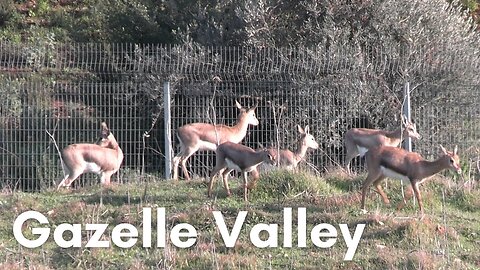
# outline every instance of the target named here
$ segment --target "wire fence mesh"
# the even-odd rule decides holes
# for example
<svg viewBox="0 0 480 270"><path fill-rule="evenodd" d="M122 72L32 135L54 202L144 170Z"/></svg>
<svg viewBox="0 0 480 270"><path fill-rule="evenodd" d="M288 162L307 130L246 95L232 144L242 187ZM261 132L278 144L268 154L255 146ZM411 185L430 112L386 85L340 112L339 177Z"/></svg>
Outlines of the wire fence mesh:
<svg viewBox="0 0 480 270"><path fill-rule="evenodd" d="M408 81L412 86L412 116L423 138L414 143L414 149L429 158L435 158L437 143L449 148L458 143L464 164L473 178L478 174L479 98L478 59L465 57L464 52L452 53L440 45L427 48L386 48L350 47L335 49L320 46L314 49L299 48L210 47L124 44L16 44L0 41L0 93L2 97L0 111L0 179L3 187L40 190L54 186L62 176L56 144L60 149L69 144L95 141L101 121L106 121L126 154L118 182L132 181L139 174L146 172L162 176L165 169L164 146L163 82L171 82L172 106L172 136L174 153L178 151L175 129L187 123L200 122L234 125L239 111L234 105L236 100L246 107L257 106L258 126L250 126L243 143L253 148L272 146L294 150L299 136L296 126L308 126L320 146L318 150L310 150L301 168L321 173L343 165L344 157L343 135L349 128L362 127L392 130L399 127L404 85ZM214 153L196 153L189 163L188 169L194 176L207 177L214 164ZM80 184L97 180L91 176L84 176ZM361 167L361 160L356 159L356 166Z"/></svg>

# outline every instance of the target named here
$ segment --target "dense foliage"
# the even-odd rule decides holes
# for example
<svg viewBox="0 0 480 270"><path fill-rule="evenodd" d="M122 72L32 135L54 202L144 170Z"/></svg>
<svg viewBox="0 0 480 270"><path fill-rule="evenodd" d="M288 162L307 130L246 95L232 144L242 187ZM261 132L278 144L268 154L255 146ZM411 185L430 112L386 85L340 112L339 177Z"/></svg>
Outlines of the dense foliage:
<svg viewBox="0 0 480 270"><path fill-rule="evenodd" d="M457 36L466 30L465 22L468 18L478 20L478 2L473 0L453 1L453 9L448 7L448 2L444 0L374 1L331 1L327 0L279 1L260 0L224 1L203 0L197 1L185 0L165 1L143 0L5 0L0 2L0 30L2 38L19 42L47 35L53 35L57 41L98 42L171 43L177 44L192 41L204 45L240 45L244 44L285 46L291 44L314 46L318 43L331 42L418 42L420 35L430 41L434 39L440 40Z"/></svg>

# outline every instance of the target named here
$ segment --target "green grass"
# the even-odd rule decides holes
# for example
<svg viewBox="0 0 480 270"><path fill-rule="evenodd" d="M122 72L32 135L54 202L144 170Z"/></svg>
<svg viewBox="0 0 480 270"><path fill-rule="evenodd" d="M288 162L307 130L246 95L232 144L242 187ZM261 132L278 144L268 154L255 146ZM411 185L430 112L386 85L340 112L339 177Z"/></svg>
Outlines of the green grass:
<svg viewBox="0 0 480 270"><path fill-rule="evenodd" d="M239 180L231 179L232 197L227 197L220 180L214 185L214 198L206 198L207 184L204 180L182 181L154 181L132 184L116 185L109 189L102 189L97 186L68 191L49 191L38 193L6 192L0 196L0 268L71 269L75 268L102 269L446 269L480 269L480 192L478 188L467 191L454 184L444 185L445 178L434 178L421 187L426 215L420 220L417 213L418 207L411 200L403 210L396 212L394 206L402 200L400 183L389 180L385 189L393 205L383 205L378 195L371 191L367 199L367 215L359 211L360 199L359 191L364 175L352 178L332 174L324 177L317 177L304 173L275 172L263 176L249 193L250 203L243 202ZM138 241L134 247L126 249L117 247L103 248L59 248L53 240L53 232L48 240L42 247L31 249L20 246L13 236L12 227L15 217L28 210L36 210L47 216L52 230L62 223L110 223L104 240L109 240L113 226L122 223L130 223L139 229ZM180 223L187 223L196 228L198 234L197 241L191 248L177 248L170 241L165 248L142 248L142 207L152 207L152 245L156 244L156 212L153 208L162 207L166 209L167 230ZM339 231L339 238L333 247L324 249L316 247L309 238L310 230L319 223L330 223L338 229L338 224L345 223L352 227L361 223L367 224L353 261L342 261L347 248ZM226 248L212 214L215 210L223 212L227 226L232 227L239 211L249 211L235 247ZM256 248L249 238L250 229L258 223L279 224L278 248ZM296 246L297 233L296 226L297 210L300 206L307 208L307 247L301 248ZM283 247L283 210L286 206L293 208L293 248ZM23 227L24 235L33 237L30 229L37 224L30 222ZM82 231L82 247L86 244L90 234ZM261 233L262 239L266 239L266 233Z"/></svg>

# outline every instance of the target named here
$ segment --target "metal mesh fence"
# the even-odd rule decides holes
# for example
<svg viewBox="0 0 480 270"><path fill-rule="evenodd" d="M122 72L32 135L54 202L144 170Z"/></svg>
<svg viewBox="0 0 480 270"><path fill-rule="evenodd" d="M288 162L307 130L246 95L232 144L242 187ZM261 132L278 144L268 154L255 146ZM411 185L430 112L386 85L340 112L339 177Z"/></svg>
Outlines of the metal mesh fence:
<svg viewBox="0 0 480 270"><path fill-rule="evenodd" d="M124 164L127 168L137 168L142 165L138 156L143 149L142 144L142 131L145 121L145 108L140 96L131 94L140 86L129 83L52 83L36 81L22 81L14 80L7 85L0 83L2 89L8 89L10 95L2 105L2 132L1 173L3 186L34 190L54 186L63 175L60 164L60 160L55 144L61 148L73 143L94 143L99 136L99 125L100 121L106 121L116 137L125 153ZM92 178L87 176L79 183Z"/></svg>
<svg viewBox="0 0 480 270"><path fill-rule="evenodd" d="M301 168L323 173L344 163L343 135L349 128L362 127L392 130L399 127L404 83L408 81L413 85L412 98L413 117L423 138L414 144L414 149L429 158L435 158L437 143L449 148L458 143L465 164L475 176L478 156L479 105L478 76L474 71L478 66L478 60L456 55L447 57L442 47L426 48L349 48L333 49L225 47L209 48L190 46L137 45L133 44L72 44L18 45L0 41L0 93L2 97L0 111L0 179L3 187L21 188L27 190L39 190L54 186L62 176L57 150L48 133L52 134L60 149L71 143L95 142L101 120L106 122L112 130L125 154L125 158L118 181L130 181L143 172L154 173L162 176L165 169L164 146L163 82L171 82L171 111L173 151L178 151L175 129L187 123L200 122L234 125L239 111L234 105L236 100L246 107L257 105L256 111L260 124L249 128L243 143L253 148L264 146L277 146L294 150L298 139L297 125L307 125L321 147L317 150L310 150ZM196 153L189 163L188 168L194 176L206 177L214 164L214 153ZM88 174L79 185L96 178ZM357 158L356 166L362 162Z"/></svg>
<svg viewBox="0 0 480 270"><path fill-rule="evenodd" d="M460 154L465 171L475 178L479 172L480 152L480 136L478 131L480 130L480 85L461 85L447 86L440 92L437 84L426 84L417 88L413 96L415 119L420 128L423 138L420 142L416 143L415 150L421 153L426 157L432 159L439 154L438 145L440 144L451 149L458 144ZM437 91L428 91L434 89Z"/></svg>

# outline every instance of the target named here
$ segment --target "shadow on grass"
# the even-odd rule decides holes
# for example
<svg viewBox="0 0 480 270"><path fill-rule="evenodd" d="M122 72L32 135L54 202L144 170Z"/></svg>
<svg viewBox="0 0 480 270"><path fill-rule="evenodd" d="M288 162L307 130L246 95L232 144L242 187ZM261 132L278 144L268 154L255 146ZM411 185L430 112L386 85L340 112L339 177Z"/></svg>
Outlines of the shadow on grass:
<svg viewBox="0 0 480 270"><path fill-rule="evenodd" d="M66 249L59 247L58 247L54 249L51 259L52 266L56 269L62 269L73 268L79 265L75 265L76 261L74 258L77 256L71 254L71 250L79 250L81 249Z"/></svg>
<svg viewBox="0 0 480 270"><path fill-rule="evenodd" d="M330 177L326 178L326 182L330 184L332 186L344 192L351 192L360 190L362 186L363 181L365 180L365 176L363 175L357 175L352 178L344 177L346 178L336 177Z"/></svg>

